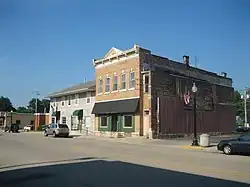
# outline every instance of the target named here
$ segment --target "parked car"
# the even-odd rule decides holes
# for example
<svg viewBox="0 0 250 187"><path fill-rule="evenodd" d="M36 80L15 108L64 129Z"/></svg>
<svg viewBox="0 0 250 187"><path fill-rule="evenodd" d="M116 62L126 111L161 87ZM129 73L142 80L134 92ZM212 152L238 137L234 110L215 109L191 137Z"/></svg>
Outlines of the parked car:
<svg viewBox="0 0 250 187"><path fill-rule="evenodd" d="M245 133L238 137L232 139L226 140L224 140L220 141L218 145L217 144L217 149L224 152L224 154L228 155L236 153L242 153L246 154L250 153L250 133Z"/></svg>
<svg viewBox="0 0 250 187"><path fill-rule="evenodd" d="M15 124L10 124L12 125L7 125L4 130L5 132L9 132L10 134L10 132L14 133L18 133L19 131L19 125Z"/></svg>
<svg viewBox="0 0 250 187"><path fill-rule="evenodd" d="M54 137L61 136L68 137L69 135L69 129L67 125L65 124L51 124L46 127L48 128L45 128L44 132L44 136L53 135Z"/></svg>
<svg viewBox="0 0 250 187"><path fill-rule="evenodd" d="M246 132L250 131L250 128L249 127L239 126L236 128L236 132Z"/></svg>
<svg viewBox="0 0 250 187"><path fill-rule="evenodd" d="M28 131L26 132L33 130L33 125L27 125L24 127L24 131Z"/></svg>

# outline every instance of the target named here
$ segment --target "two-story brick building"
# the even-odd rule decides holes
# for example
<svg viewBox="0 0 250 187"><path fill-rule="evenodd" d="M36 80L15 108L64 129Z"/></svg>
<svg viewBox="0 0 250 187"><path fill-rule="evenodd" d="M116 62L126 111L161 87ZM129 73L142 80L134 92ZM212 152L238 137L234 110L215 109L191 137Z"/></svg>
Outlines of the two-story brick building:
<svg viewBox="0 0 250 187"><path fill-rule="evenodd" d="M191 90L192 83L195 81L198 88L197 98L198 112L198 132L216 132L220 131L227 132L233 130L235 123L235 112L233 107L229 104L231 100L233 91L232 84L232 79L227 77L225 73L221 75L192 67L189 63L189 56L184 56L183 62L177 62L152 54L150 50L144 49L136 45L131 49L124 51L115 48L111 48L109 52L102 58L92 60L96 70L96 102L92 112L95 116L95 125L96 135L105 134L113 136L147 136L151 130L154 134L183 133L192 133L192 112L190 112L190 106L184 104L183 97L188 94Z"/></svg>

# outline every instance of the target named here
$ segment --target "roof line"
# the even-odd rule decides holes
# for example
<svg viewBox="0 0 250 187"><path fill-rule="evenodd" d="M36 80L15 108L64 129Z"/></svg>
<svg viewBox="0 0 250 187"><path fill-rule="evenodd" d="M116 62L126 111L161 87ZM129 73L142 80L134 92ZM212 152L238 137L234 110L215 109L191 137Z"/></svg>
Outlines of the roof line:
<svg viewBox="0 0 250 187"><path fill-rule="evenodd" d="M46 98L50 98L53 97L66 95L72 93L83 92L81 91L85 92L94 90L96 89L82 88L84 89L80 89L71 91L63 92L55 94L48 95Z"/></svg>

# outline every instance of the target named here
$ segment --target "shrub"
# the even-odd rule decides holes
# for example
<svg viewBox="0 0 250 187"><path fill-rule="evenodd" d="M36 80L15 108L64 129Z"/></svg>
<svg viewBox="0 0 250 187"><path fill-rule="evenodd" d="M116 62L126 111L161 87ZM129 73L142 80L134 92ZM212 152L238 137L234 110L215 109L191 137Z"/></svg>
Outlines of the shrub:
<svg viewBox="0 0 250 187"><path fill-rule="evenodd" d="M44 127L44 125L42 124L40 124L37 129L37 131L43 131Z"/></svg>

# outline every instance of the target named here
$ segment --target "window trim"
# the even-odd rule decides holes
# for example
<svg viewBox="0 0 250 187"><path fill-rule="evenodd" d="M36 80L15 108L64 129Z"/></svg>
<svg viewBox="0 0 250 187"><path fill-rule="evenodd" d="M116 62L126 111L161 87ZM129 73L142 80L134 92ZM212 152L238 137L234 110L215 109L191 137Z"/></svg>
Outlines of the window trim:
<svg viewBox="0 0 250 187"><path fill-rule="evenodd" d="M98 84L98 88L97 92L98 94L102 94L103 92L103 82L104 82L102 78L99 78L98 82L99 80ZM102 86L99 85L101 85L100 82L101 80L102 82ZM100 89L101 87L101 91Z"/></svg>
<svg viewBox="0 0 250 187"><path fill-rule="evenodd" d="M112 92L114 92L118 91L118 75L114 74L113 77L113 79L112 84L113 82L112 87ZM116 76L116 90L114 90L115 80L114 82L115 78Z"/></svg>
<svg viewBox="0 0 250 187"><path fill-rule="evenodd" d="M65 100L66 99L64 95L62 98L61 96L61 106L64 107L65 107L65 103L66 105Z"/></svg>
<svg viewBox="0 0 250 187"><path fill-rule="evenodd" d="M129 129L133 128L133 119L134 121L133 117L135 116L131 115L123 115L123 128L129 128ZM131 127L129 127L125 126L125 118L126 116L130 116L131 118Z"/></svg>
<svg viewBox="0 0 250 187"><path fill-rule="evenodd" d="M129 89L135 89L135 86L136 86L135 83L135 71L130 71L129 76ZM131 75L133 72L134 76L134 79L131 79ZM134 85L132 88L131 86L131 82L134 81Z"/></svg>
<svg viewBox="0 0 250 187"><path fill-rule="evenodd" d="M127 88L126 81L127 83L126 78L126 74L124 71L121 75L121 87L120 91L125 91ZM125 76L125 80L123 82L123 76ZM125 87L123 89L123 83L125 83Z"/></svg>
<svg viewBox="0 0 250 187"><path fill-rule="evenodd" d="M149 76L150 75L146 74L143 76L143 91L145 94L149 94L150 93L150 89ZM148 81L147 85L146 83L146 76L148 80ZM147 88L147 93L146 90L146 86Z"/></svg>
<svg viewBox="0 0 250 187"><path fill-rule="evenodd" d="M86 97L86 104L91 104L91 97ZM89 98L89 102L87 102L88 100Z"/></svg>
<svg viewBox="0 0 250 187"><path fill-rule="evenodd" d="M79 105L79 94L75 94L75 105Z"/></svg>
<svg viewBox="0 0 250 187"><path fill-rule="evenodd" d="M106 78L106 80L105 84L106 82L105 87L105 93L110 93L111 91L111 79L108 75ZM109 91L107 91L107 86L108 84L109 88ZM108 80L107 82L108 78L109 80L109 84L106 83L108 82Z"/></svg>
<svg viewBox="0 0 250 187"><path fill-rule="evenodd" d="M101 116L99 117L100 121L100 128L108 128L108 116ZM106 126L103 126L102 123L102 118L106 118Z"/></svg>
<svg viewBox="0 0 250 187"><path fill-rule="evenodd" d="M53 103L53 107L57 106L56 105L56 101L57 102L55 97L52 101Z"/></svg>
<svg viewBox="0 0 250 187"><path fill-rule="evenodd" d="M67 104L69 106L71 106L71 96L66 96Z"/></svg>

